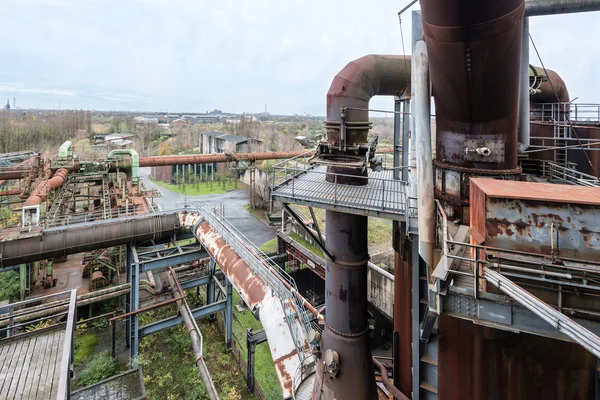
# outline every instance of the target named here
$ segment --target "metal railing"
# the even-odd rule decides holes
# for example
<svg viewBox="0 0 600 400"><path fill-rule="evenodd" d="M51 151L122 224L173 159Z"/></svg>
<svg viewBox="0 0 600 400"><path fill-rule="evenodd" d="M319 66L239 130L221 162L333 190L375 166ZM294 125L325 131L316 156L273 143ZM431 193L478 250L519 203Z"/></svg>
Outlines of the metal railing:
<svg viewBox="0 0 600 400"><path fill-rule="evenodd" d="M294 279L276 264L263 252L222 216L213 211L213 207L206 204L199 207L201 215L209 224L242 259L249 265L252 270L273 292L276 297L280 299L283 308L286 321L299 357L302 361L306 354L305 338L311 326L307 313L302 301L297 295L298 291ZM286 281L288 288L282 281Z"/></svg>
<svg viewBox="0 0 600 400"><path fill-rule="evenodd" d="M574 124L595 124L600 123L600 104L584 103L566 103L556 102L554 103L543 103L535 104L530 113L534 120L553 123L558 122L565 122L569 121Z"/></svg>
<svg viewBox="0 0 600 400"><path fill-rule="evenodd" d="M57 400L63 400L70 399L70 392L71 370L74 359L73 344L73 338L76 327L77 313L76 303L77 301L77 289L73 289L70 294L69 307L65 336L63 344L63 350L59 378Z"/></svg>
<svg viewBox="0 0 600 400"><path fill-rule="evenodd" d="M271 181L271 190L286 183L290 180L304 172L313 168L309 161L310 152L308 153L299 155L295 157L277 163L272 166Z"/></svg>
<svg viewBox="0 0 600 400"><path fill-rule="evenodd" d="M339 183L348 179L357 180L356 176L343 174L329 173L322 166L300 166L296 168L284 164L273 168L271 183L274 196L329 204L369 210L380 212L387 212L401 215L407 213L406 189L408 182L392 179L392 172L386 171L369 173L367 185L351 185Z"/></svg>
<svg viewBox="0 0 600 400"><path fill-rule="evenodd" d="M541 169L542 176L548 177L550 179L573 185L596 187L600 187L600 181L595 176L581 172L571 168L565 167L549 161L541 161Z"/></svg>

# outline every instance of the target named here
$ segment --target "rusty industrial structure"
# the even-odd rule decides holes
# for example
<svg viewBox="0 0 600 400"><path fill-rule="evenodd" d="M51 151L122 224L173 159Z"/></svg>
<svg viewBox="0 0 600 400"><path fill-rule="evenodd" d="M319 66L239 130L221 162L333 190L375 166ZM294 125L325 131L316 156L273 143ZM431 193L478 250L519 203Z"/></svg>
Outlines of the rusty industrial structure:
<svg viewBox="0 0 600 400"><path fill-rule="evenodd" d="M597 300L600 289L600 105L573 103L565 79L529 55L529 19L554 14L600 11L598 0L419 0L420 11L412 11L412 55L367 55L348 63L334 77L326 95L325 133L313 150L141 157L132 149L113 150L102 160L79 160L68 141L50 161L31 151L0 154L0 203L21 214L18 225L0 230L0 271L19 271L22 302L0 305L0 398L95 398L99 393L141 399L146 397L138 359L140 338L183 323L192 341L191 351L209 399L220 398L205 359L202 332L195 320L219 314L227 349L233 347L233 291L262 325L263 330L246 333L247 386L254 393L254 348L267 341L283 399L600 399L600 317ZM263 160L277 160L268 176L272 211L282 206L277 251L267 255L252 242L252 233L242 233L220 204L158 204L161 192L146 185L139 168L224 163L235 172ZM129 371L76 392L70 388L73 359L73 335L78 326L103 318L110 321L113 358L119 350L129 354ZM394 144L384 149L371 129L369 101L376 96L394 96ZM369 251L369 218L387 219L392 225L393 269L380 265ZM168 306L177 307L174 315L141 326L140 314ZM204 304L194 308L185 291L204 287ZM100 316L92 306L114 298L121 305ZM30 379L26 372L44 370L44 379ZM325 227L321 226L314 209L325 209ZM386 165L383 154L393 152L393 165ZM298 234L320 251L316 252L297 239Z"/></svg>

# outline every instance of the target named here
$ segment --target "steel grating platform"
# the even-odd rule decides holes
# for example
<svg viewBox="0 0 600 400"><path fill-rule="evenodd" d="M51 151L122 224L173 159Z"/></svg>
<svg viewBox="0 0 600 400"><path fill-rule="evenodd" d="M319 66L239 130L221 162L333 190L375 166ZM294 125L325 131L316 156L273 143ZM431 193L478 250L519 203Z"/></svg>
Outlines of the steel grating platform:
<svg viewBox="0 0 600 400"><path fill-rule="evenodd" d="M299 204L341 212L400 220L404 220L407 210L407 182L393 179L393 171L387 170L377 172L369 171L368 176L368 184L361 186L348 185L325 181L326 166L318 165L303 169L287 169L284 176L280 171L275 172L284 179L274 179L272 194L273 199L284 203ZM336 173L330 175L335 177Z"/></svg>

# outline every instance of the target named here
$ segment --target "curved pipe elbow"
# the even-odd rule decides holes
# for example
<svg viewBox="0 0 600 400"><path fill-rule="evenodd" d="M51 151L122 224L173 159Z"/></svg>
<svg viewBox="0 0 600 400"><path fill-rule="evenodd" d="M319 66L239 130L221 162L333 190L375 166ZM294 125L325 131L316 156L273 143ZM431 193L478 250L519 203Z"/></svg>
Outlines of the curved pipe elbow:
<svg viewBox="0 0 600 400"><path fill-rule="evenodd" d="M341 121L340 113L341 107L367 108L371 98L378 95L400 96L410 91L410 75L411 61L410 56L396 55L367 55L348 63L334 78L327 94L327 121ZM357 121L366 121L368 117L368 111L353 110L348 120Z"/></svg>

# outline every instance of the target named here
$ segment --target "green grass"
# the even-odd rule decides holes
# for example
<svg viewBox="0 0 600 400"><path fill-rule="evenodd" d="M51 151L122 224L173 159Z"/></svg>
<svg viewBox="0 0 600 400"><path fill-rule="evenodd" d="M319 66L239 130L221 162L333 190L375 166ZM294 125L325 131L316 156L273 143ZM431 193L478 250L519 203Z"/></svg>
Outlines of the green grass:
<svg viewBox="0 0 600 400"><path fill-rule="evenodd" d="M387 243L389 243L390 247L392 246L392 225L391 221L377 218L369 218L368 235L368 240L369 246L375 246Z"/></svg>
<svg viewBox="0 0 600 400"><path fill-rule="evenodd" d="M171 184L150 178L152 182L161 187L176 193L190 195L222 194L232 190L236 190L240 187L240 183L236 180L221 182L204 182L196 184L187 184L182 187L181 185Z"/></svg>
<svg viewBox="0 0 600 400"><path fill-rule="evenodd" d="M74 362L75 366L83 364L94 352L96 344L98 341L98 337L94 333L90 332L85 332L74 337Z"/></svg>
<svg viewBox="0 0 600 400"><path fill-rule="evenodd" d="M314 254L322 258L324 257L323 251L319 247L314 245L310 242L294 232L290 232L289 235L290 237L299 243Z"/></svg>
<svg viewBox="0 0 600 400"><path fill-rule="evenodd" d="M273 252L277 250L277 237L274 238L266 242L261 246L260 245L260 250L261 250L266 253Z"/></svg>
<svg viewBox="0 0 600 400"><path fill-rule="evenodd" d="M268 343L265 342L257 346L255 350L255 378L259 385L264 395L268 399L281 399L281 390ZM235 304L240 304L239 295L234 291L233 307L234 316L232 326L233 336L243 358L247 363L246 333L247 328L251 328L255 331L262 329L262 325L254 316L251 311L246 309L241 312L236 309Z"/></svg>

